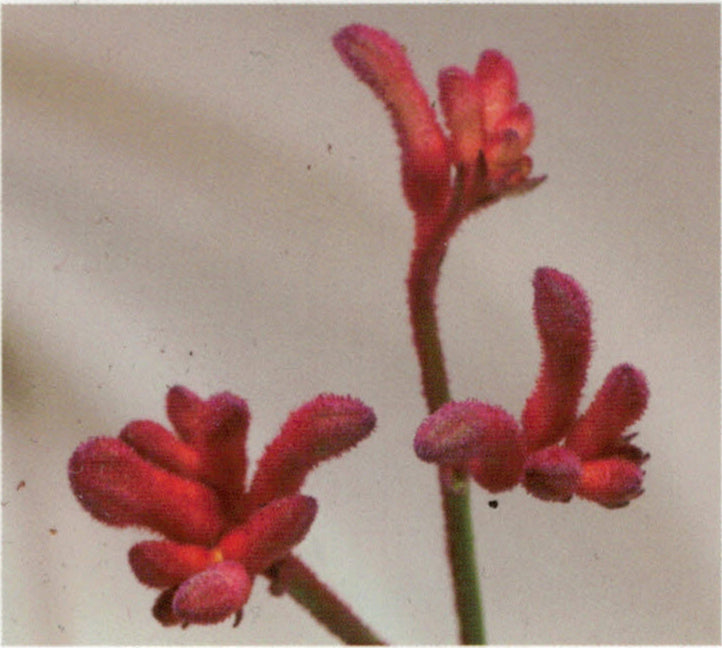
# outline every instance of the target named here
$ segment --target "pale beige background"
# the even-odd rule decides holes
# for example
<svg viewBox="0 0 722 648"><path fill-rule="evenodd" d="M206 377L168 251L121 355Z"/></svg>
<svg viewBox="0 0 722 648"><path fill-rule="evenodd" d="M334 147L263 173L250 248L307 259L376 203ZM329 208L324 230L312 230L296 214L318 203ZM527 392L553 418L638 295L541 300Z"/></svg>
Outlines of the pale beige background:
<svg viewBox="0 0 722 648"><path fill-rule="evenodd" d="M134 581L124 553L145 532L105 528L82 511L69 492L64 466L74 447L90 435L115 434L132 417L162 419L165 387L180 381L203 395L227 388L247 397L254 415L249 452L256 458L290 410L322 390L356 394L375 407L379 421L377 433L350 456L317 470L304 491L320 499L320 515L299 553L390 641L408 643L453 642L455 629L441 537L435 473L411 454L411 436L424 414L406 319L404 281L412 228L398 185L397 152L387 117L369 91L340 63L328 40L339 27L358 20L385 28L405 44L422 80L434 94L435 72L446 64L473 65L481 48L498 47L513 59L539 126L532 156L549 181L529 197L506 201L466 224L451 246L441 286L441 320L454 396L485 398L518 414L535 378L538 354L531 316L531 275L538 265L552 265L577 277L593 299L596 345L585 403L614 364L629 360L647 372L652 395L649 411L636 428L651 455L644 498L615 513L584 502L550 506L517 490L500 496L496 511L480 488L472 496L490 641L506 643L719 643L719 9L715 6L466 6L414 7L19 7L3 8L3 291L4 313L3 638L6 643L327 643L334 640L291 601L271 598L259 581L240 627L162 629L149 616L154 593Z"/></svg>

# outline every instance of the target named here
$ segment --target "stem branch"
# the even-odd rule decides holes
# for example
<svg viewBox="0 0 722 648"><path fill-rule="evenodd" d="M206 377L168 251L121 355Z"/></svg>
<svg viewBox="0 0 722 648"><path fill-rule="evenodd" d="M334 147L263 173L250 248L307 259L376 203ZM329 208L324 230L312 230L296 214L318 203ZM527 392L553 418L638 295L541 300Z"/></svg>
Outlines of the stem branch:
<svg viewBox="0 0 722 648"><path fill-rule="evenodd" d="M303 607L320 623L345 643L349 645L387 645L372 630L368 628L344 602L321 581L309 567L296 556L291 555L273 567L274 573L268 575L286 592Z"/></svg>

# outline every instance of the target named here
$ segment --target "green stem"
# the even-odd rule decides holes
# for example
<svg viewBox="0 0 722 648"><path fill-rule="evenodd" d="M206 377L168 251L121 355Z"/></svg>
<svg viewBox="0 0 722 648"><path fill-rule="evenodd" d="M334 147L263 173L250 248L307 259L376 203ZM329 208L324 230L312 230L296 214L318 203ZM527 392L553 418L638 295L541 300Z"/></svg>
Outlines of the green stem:
<svg viewBox="0 0 722 648"><path fill-rule="evenodd" d="M275 572L269 575L278 585L332 633L348 645L386 645L386 643L364 624L346 604L321 581L307 565L293 554L274 567Z"/></svg>
<svg viewBox="0 0 722 648"><path fill-rule="evenodd" d="M466 475L454 474L448 469L441 467L439 471L447 544L447 552L454 585L455 607L459 624L459 634L460 642L465 645L486 643L482 611L482 605L474 549L474 537L470 510L469 481Z"/></svg>

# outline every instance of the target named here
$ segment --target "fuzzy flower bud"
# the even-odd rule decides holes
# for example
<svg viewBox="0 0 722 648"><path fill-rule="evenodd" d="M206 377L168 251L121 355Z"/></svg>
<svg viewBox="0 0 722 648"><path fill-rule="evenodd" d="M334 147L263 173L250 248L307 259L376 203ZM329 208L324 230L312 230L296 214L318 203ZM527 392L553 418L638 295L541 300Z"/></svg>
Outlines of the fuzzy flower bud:
<svg viewBox="0 0 722 648"><path fill-rule="evenodd" d="M608 508L619 508L627 505L630 501L643 493L642 485L645 472L635 463L618 457L607 458L584 462L581 481L575 493L579 496L596 502Z"/></svg>
<svg viewBox="0 0 722 648"><path fill-rule="evenodd" d="M145 541L138 543L131 548L128 556L130 565L134 573L140 582L152 587L166 588L178 585L188 578L212 565L216 561L212 551L202 546L176 543L171 541L164 540L160 541Z"/></svg>
<svg viewBox="0 0 722 648"><path fill-rule="evenodd" d="M179 439L164 427L156 422L144 420L139 420L127 424L120 433L119 438L136 451L141 457L158 466L176 474L194 479L199 478L201 459L199 452L193 447Z"/></svg>
<svg viewBox="0 0 722 648"><path fill-rule="evenodd" d="M526 403L522 416L522 426L525 431L529 450L535 450L558 441L566 435L576 418L577 408L591 355L592 336L590 310L588 300L583 290L572 277L551 268L538 268L534 278L534 315L542 350L541 370L534 390Z"/></svg>
<svg viewBox="0 0 722 648"><path fill-rule="evenodd" d="M253 514L244 525L226 535L219 543L218 548L224 558L240 561L250 574L261 573L275 562L286 555L294 546L302 541L314 520L318 508L315 498L298 495L276 499Z"/></svg>
<svg viewBox="0 0 722 648"><path fill-rule="evenodd" d="M523 450L519 428L514 418L501 408L471 399L466 401L447 403L425 419L417 431L414 441L415 452L422 460L440 464L456 464L466 466L480 485L490 491L495 492L511 488L518 482L523 462Z"/></svg>
<svg viewBox="0 0 722 648"><path fill-rule="evenodd" d="M626 429L640 418L646 408L649 392L644 374L629 364L623 364L616 367L610 372L587 410L573 427L566 440L565 445L576 452L583 460L599 456L612 447Z"/></svg>
<svg viewBox="0 0 722 648"><path fill-rule="evenodd" d="M173 598L172 608L175 615L187 623L208 624L220 622L242 608L250 596L253 581L243 566L235 561L225 561L216 564L192 577L179 587Z"/></svg>
<svg viewBox="0 0 722 648"><path fill-rule="evenodd" d="M308 473L322 461L341 455L370 434L376 423L375 413L360 400L347 396L322 394L291 413L278 435L266 449L258 464L250 489L250 499L254 507L263 506L273 499L298 492Z"/></svg>
<svg viewBox="0 0 722 648"><path fill-rule="evenodd" d="M369 86L390 112L402 153L402 182L407 201L414 212L418 214L436 213L445 206L450 194L450 170L445 137L425 92L417 80L402 46L383 31L355 23L339 31L333 39L334 46L344 62L356 74L358 78Z"/></svg>
<svg viewBox="0 0 722 648"><path fill-rule="evenodd" d="M247 467L246 444L250 415L246 401L228 392L216 394L207 400L202 400L191 391L181 386L175 386L167 394L167 410L169 419L180 436L196 449L200 455L201 471L205 482L229 492L240 492L244 487Z"/></svg>
<svg viewBox="0 0 722 648"><path fill-rule="evenodd" d="M578 485L582 472L582 462L576 454L565 448L558 446L550 446L534 453L528 457L524 465L524 475L523 480L524 486L530 494L540 499L548 501L567 502L571 499Z"/></svg>
<svg viewBox="0 0 722 648"><path fill-rule="evenodd" d="M203 544L208 544L214 541L225 524L219 503L211 489L200 483L183 478L168 472L146 461L135 451L119 439L101 437L90 440L77 448L69 461L69 478L74 493L84 508L98 520L114 526L140 525L159 532L176 541Z"/></svg>

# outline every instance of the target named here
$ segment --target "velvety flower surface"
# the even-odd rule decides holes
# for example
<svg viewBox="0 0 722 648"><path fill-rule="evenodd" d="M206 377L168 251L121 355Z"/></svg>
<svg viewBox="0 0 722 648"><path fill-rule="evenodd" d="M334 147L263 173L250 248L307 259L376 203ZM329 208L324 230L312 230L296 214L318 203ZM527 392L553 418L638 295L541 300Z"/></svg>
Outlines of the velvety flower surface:
<svg viewBox="0 0 722 648"><path fill-rule="evenodd" d="M166 539L141 541L129 550L129 563L137 578L147 586L163 589L153 608L153 614L163 625L216 623L241 612L250 595L255 577L269 570L305 537L317 513L316 500L298 493L307 475L319 462L342 454L368 435L375 425L374 412L359 400L325 393L292 412L276 439L267 447L249 487L247 483L246 437L251 415L244 400L225 391L206 400L178 385L167 392L166 409L175 434L156 422L142 420L129 423L117 438L95 437L80 445L69 460L69 478L73 492L83 507L99 520L113 526L141 526L160 533Z"/></svg>
<svg viewBox="0 0 722 648"><path fill-rule="evenodd" d="M640 467L649 456L630 442L635 434L624 434L642 415L647 405L649 393L644 374L629 364L622 364L612 369L585 412L579 416L577 411L592 351L591 313L588 299L579 284L571 277L551 268L539 268L534 277L534 316L542 351L541 367L536 384L524 407L520 424L502 409L475 400L447 403L427 418L417 431L414 442L416 454L423 460L466 470L481 486L492 492L508 489L521 482L529 493L543 500L566 502L576 495L610 508L622 507L641 494L644 472Z"/></svg>
<svg viewBox="0 0 722 648"><path fill-rule="evenodd" d="M519 102L517 77L511 62L495 49L482 52L473 73L454 66L442 69L438 76L439 99L448 133L443 132L427 95L418 81L402 46L385 32L362 24L353 24L339 31L332 41L342 59L384 104L391 114L401 150L402 182L406 198L417 219L417 225L425 231L437 229L448 217L452 198L456 190L455 218L466 215L478 206L494 201L506 194L535 187L543 178L529 178L533 161L525 152L533 139L534 119L530 106ZM452 169L457 171L452 183Z"/></svg>

